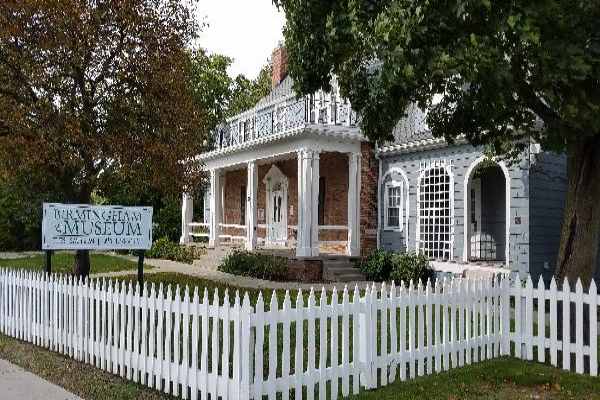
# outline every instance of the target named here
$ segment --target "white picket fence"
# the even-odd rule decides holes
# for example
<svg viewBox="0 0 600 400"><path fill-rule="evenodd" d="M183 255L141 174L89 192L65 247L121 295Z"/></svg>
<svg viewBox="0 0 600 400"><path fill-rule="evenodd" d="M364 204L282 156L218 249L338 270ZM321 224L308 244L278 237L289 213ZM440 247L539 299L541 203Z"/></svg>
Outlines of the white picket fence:
<svg viewBox="0 0 600 400"><path fill-rule="evenodd" d="M139 286L106 280L75 280L70 277L0 269L0 330L5 334L56 351L128 379L186 399L263 399L291 399L332 399L387 385L397 379L404 380L509 354L531 360L536 349L537 359L570 370L573 358L576 372L597 375L598 366L597 329L598 294L594 283L586 294L579 282L575 292L558 291L554 282L547 291L541 282L536 289L531 282L512 284L507 280L447 280L425 285L373 286L360 290L316 294L311 291L306 298L300 291L293 300L287 292L282 302L274 295L267 306L260 295L253 307L247 294L241 299L237 291L232 300L227 292L221 297L216 290L210 301L208 291L173 288L145 284L141 293ZM570 331L572 314L576 316L574 335ZM564 332L559 341L559 325Z"/></svg>

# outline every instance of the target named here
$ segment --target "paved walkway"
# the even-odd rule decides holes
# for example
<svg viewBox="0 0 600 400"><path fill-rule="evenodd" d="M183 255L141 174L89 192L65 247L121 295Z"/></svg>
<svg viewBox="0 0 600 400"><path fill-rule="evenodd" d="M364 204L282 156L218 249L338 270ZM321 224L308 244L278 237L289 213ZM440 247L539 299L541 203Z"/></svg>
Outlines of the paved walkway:
<svg viewBox="0 0 600 400"><path fill-rule="evenodd" d="M335 287L339 290L343 290L344 286L348 286L349 290L357 284L363 289L369 282L342 282L326 284L313 283L287 282L277 282L242 276L221 272L217 270L220 260L227 254L227 250L209 249L206 254L192 264L188 264L172 261L160 259L145 259L145 264L153 266L153 268L143 272L146 274L161 273L179 273L191 276L210 280L221 283L240 287L260 289L299 289L308 290L312 287L320 290L323 285L327 290L331 290ZM97 274L92 274L93 277L108 277L121 276L135 274L135 271L122 271ZM134 261L138 260L136 258L127 256L121 256Z"/></svg>
<svg viewBox="0 0 600 400"><path fill-rule="evenodd" d="M0 399L54 400L81 400L79 397L54 384L47 381L7 361L0 359Z"/></svg>

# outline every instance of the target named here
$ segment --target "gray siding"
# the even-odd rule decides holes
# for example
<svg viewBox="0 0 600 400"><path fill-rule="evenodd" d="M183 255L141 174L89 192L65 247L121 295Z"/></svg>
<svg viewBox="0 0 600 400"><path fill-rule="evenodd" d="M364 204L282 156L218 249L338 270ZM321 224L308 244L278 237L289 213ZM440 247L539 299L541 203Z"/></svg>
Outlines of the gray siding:
<svg viewBox="0 0 600 400"><path fill-rule="evenodd" d="M420 172L420 162L425 161L432 162L438 160L445 160L452 163L452 170L454 181L454 235L453 260L459 262L463 261L464 233L463 225L464 211L464 178L468 169L483 153L481 148L476 148L467 144L462 145L448 146L437 149L407 153L393 154L381 154L382 164L382 177L392 169L399 168L406 174L409 182L409 222L408 231L404 233L383 231L383 198L379 215L382 229L380 233L380 245L384 248L394 250L404 250L404 234L408 235L408 250L414 251L416 246L417 183ZM511 181L510 222L510 269L524 273L528 272L529 256L529 234L528 230L529 220L529 161L526 156L520 163L508 166Z"/></svg>
<svg viewBox="0 0 600 400"><path fill-rule="evenodd" d="M566 192L567 187L566 170L566 157L552 152L542 152L532 156L530 175L530 198L531 206L530 211L531 215L530 228L530 271L535 281L541 273L547 281L549 280L555 269L560 240L561 228Z"/></svg>

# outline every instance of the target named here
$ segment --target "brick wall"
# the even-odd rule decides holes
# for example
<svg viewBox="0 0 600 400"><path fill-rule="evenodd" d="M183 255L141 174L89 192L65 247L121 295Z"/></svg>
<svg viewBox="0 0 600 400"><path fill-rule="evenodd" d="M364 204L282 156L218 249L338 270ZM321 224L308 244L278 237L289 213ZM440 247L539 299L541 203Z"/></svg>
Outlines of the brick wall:
<svg viewBox="0 0 600 400"><path fill-rule="evenodd" d="M361 234L361 255L366 255L371 251L375 249L377 245L377 216L378 174L379 170L378 165L378 160L375 158L373 146L369 143L361 143L361 153L362 157L361 164L360 220Z"/></svg>
<svg viewBox="0 0 600 400"><path fill-rule="evenodd" d="M321 153L320 158L320 176L325 179L325 196L324 225L347 225L348 158L346 154L336 153ZM263 181L272 165L276 165L288 179L288 236L291 241L296 240L296 231L290 227L298 224L298 202L297 159L294 158L258 166L257 204L258 208L257 222L260 226L266 224L266 186ZM241 187L247 185L247 173L246 169L225 172L224 215L224 224L240 224L241 212ZM347 231L330 230L320 232L319 239L326 241L347 241ZM226 228L222 230L223 234L238 235L244 235L244 230L232 228ZM257 234L258 238L265 238L267 231L263 228L257 228Z"/></svg>
<svg viewBox="0 0 600 400"><path fill-rule="evenodd" d="M286 49L282 46L279 46L273 51L272 56L272 87L274 88L287 76L288 70L288 58Z"/></svg>

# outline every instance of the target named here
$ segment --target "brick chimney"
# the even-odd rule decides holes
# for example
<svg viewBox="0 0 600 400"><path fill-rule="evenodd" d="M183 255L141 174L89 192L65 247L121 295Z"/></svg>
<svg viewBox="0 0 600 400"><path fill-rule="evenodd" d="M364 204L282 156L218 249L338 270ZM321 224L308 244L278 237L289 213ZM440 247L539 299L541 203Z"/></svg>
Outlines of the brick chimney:
<svg viewBox="0 0 600 400"><path fill-rule="evenodd" d="M278 84L282 82L287 75L288 71L288 61L287 52L283 45L279 44L277 48L275 48L272 54L272 88L275 88Z"/></svg>

